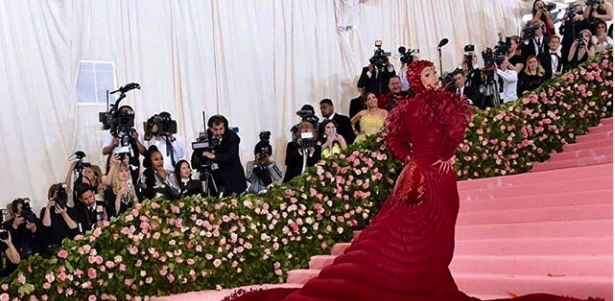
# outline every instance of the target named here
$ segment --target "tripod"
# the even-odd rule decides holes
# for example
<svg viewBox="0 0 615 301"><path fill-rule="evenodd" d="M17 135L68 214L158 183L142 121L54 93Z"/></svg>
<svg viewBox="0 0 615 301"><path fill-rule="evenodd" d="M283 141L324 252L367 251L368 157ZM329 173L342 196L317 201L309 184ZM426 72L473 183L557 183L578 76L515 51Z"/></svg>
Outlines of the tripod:
<svg viewBox="0 0 615 301"><path fill-rule="evenodd" d="M492 96L491 99L491 103L493 107L499 107L501 104L501 98L499 92L499 88L496 78L495 80L495 75L489 75L488 78L486 88L486 94L484 95L488 95ZM483 105L487 105L484 102L483 100Z"/></svg>
<svg viewBox="0 0 615 301"><path fill-rule="evenodd" d="M199 177L199 181L201 181L204 196L215 196L218 191L218 186L213 176L211 166L206 163L199 169L200 176ZM212 186L214 187L210 187L210 183Z"/></svg>

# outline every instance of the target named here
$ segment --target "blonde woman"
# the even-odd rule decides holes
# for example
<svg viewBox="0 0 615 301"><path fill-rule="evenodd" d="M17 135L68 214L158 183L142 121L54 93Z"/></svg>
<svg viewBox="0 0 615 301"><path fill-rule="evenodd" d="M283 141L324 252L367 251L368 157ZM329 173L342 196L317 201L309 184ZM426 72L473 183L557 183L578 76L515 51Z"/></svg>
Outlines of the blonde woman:
<svg viewBox="0 0 615 301"><path fill-rule="evenodd" d="M528 91L532 91L538 88L542 84L545 79L545 71L537 57L532 55L528 57L526 61L526 65L523 71L519 75L519 79L517 87L517 94L520 98L524 92Z"/></svg>
<svg viewBox="0 0 615 301"><path fill-rule="evenodd" d="M375 94L370 92L367 95L366 99L367 109L361 111L351 119L352 128L354 129L357 122L359 123L361 131L355 131L356 138L354 143L363 141L367 135L372 135L383 131L386 119L388 117L388 113L386 110L378 108L378 99Z"/></svg>
<svg viewBox="0 0 615 301"><path fill-rule="evenodd" d="M112 217L120 215L132 207L134 203L138 201L134 185L133 186L129 165L121 162L114 170L112 177L112 184L105 190L104 197L109 217Z"/></svg>

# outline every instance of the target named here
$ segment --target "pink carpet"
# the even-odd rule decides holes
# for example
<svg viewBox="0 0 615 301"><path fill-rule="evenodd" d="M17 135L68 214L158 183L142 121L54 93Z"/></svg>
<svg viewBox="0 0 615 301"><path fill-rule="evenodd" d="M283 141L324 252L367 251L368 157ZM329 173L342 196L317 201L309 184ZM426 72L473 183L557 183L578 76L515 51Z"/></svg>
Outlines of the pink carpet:
<svg viewBox="0 0 615 301"><path fill-rule="evenodd" d="M468 294L483 298L498 298L535 292L541 292L579 297L600 296L613 301L613 119L605 119L600 126L592 129L588 135L579 138L576 144L565 146L563 152L554 155L548 162L536 164L531 173L519 175L459 182L461 208L457 227L455 256L450 268L460 289ZM308 269L291 271L288 276L287 284L299 286L314 277L350 244L342 243L334 246L330 255L313 256ZM206 291L152 299L154 300L177 301L182 300L217 301L230 294L232 290Z"/></svg>

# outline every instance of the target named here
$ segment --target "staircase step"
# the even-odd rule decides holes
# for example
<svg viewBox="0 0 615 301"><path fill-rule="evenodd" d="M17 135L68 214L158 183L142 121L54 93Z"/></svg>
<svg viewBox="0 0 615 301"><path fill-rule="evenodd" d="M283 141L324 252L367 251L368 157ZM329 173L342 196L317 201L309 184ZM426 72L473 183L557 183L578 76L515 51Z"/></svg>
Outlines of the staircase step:
<svg viewBox="0 0 615 301"><path fill-rule="evenodd" d="M612 300L613 288L613 277L572 276L558 277L527 275L464 274L457 274L453 276L460 290L470 295L475 294L506 295L510 292L519 295L541 292L558 295L570 296L585 299L590 296L595 297L601 297L607 300Z"/></svg>
<svg viewBox="0 0 615 301"><path fill-rule="evenodd" d="M613 129L613 125L611 124L609 124L603 125L602 124L598 126L590 129L589 134L602 133L608 132L611 131L612 133Z"/></svg>
<svg viewBox="0 0 615 301"><path fill-rule="evenodd" d="M570 144L567 144L563 146L563 151L565 152L569 151L573 151L592 148L598 148L602 147L613 146L613 139L602 139L604 140L599 140L587 142Z"/></svg>
<svg viewBox="0 0 615 301"><path fill-rule="evenodd" d="M561 221L584 220L592 220L613 219L613 204L592 204L590 205L581 205L561 207L540 208L518 209L490 211L470 212L458 216L457 225L501 224L502 223L508 224L513 223L526 223L540 221ZM494 202L499 202L499 200L494 200Z"/></svg>
<svg viewBox="0 0 615 301"><path fill-rule="evenodd" d="M602 177L613 177L613 164L604 164L592 166L571 168L558 170L546 171L539 174L532 173L528 173L505 176L459 181L458 184L458 190L461 191L476 189L490 189L523 184L533 184L547 182L564 181L568 181L572 179L578 179Z"/></svg>
<svg viewBox="0 0 615 301"><path fill-rule="evenodd" d="M605 156L612 155L613 153L613 148L611 145L606 147L598 148L592 148L581 150L573 151L569 151L555 154L547 161L550 162L573 159L588 158L597 158L595 157L601 158Z"/></svg>
<svg viewBox="0 0 615 301"><path fill-rule="evenodd" d="M608 204L613 204L613 189L598 190L575 192L570 192L533 196L525 196L509 198L489 199L481 200L461 199L460 210L460 217L467 213L487 211L523 209L538 208L565 207L579 205Z"/></svg>
<svg viewBox="0 0 615 301"><path fill-rule="evenodd" d="M613 139L613 132L611 131L605 130L607 131L601 131L591 132L591 131L586 135L578 136L576 142L579 143L593 141L598 141L604 139Z"/></svg>
<svg viewBox="0 0 615 301"><path fill-rule="evenodd" d="M597 256L592 257L588 256L504 256L464 255L458 256L454 256L450 267L452 274L504 274L527 275L545 275L570 276L596 276L609 277L613 275L613 259L612 255Z"/></svg>
<svg viewBox="0 0 615 301"><path fill-rule="evenodd" d="M533 166L532 171L535 172L550 170L569 168L576 167L596 165L608 163L613 163L613 154L610 154L599 157L574 159L558 161L538 163Z"/></svg>
<svg viewBox="0 0 615 301"><path fill-rule="evenodd" d="M504 187L497 189L480 189L466 190L459 193L460 199L464 201L473 200L495 199L524 196L531 196L551 194L554 192L560 193L569 192L574 192L609 189L612 189L613 185L612 178L604 177L592 179L577 179L565 181L529 184L524 184L517 186Z"/></svg>
<svg viewBox="0 0 615 301"><path fill-rule="evenodd" d="M476 239L456 239L455 248L455 256L469 255L514 256L535 255L548 256L546 255L559 256L604 256L613 254L613 238L612 237L568 237L510 238ZM335 257L341 255L350 245L350 243L337 243L332 249L331 255L324 255L314 256L310 262L310 267L318 268L331 263Z"/></svg>
<svg viewBox="0 0 615 301"><path fill-rule="evenodd" d="M600 125L613 125L613 117L608 117L610 118L605 118L600 121Z"/></svg>
<svg viewBox="0 0 615 301"><path fill-rule="evenodd" d="M456 236L457 240L469 239L472 240L501 238L533 238L542 237L546 238L553 237L612 237L613 233L613 219L608 220L597 220L542 222L502 224L480 225L461 225L456 227Z"/></svg>
<svg viewBox="0 0 615 301"><path fill-rule="evenodd" d="M455 245L455 256L469 255L506 256L522 256L527 255L540 256L612 256L613 252L613 237L541 237L539 238L503 238L487 239L467 240L457 239Z"/></svg>

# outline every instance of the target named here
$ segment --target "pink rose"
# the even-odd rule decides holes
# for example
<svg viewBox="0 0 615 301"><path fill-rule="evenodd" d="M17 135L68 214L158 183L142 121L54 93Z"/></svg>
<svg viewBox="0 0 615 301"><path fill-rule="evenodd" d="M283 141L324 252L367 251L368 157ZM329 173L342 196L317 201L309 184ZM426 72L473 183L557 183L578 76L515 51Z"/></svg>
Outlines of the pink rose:
<svg viewBox="0 0 615 301"><path fill-rule="evenodd" d="M96 301L97 299L97 297L93 295L91 295L88 297L88 301Z"/></svg>
<svg viewBox="0 0 615 301"><path fill-rule="evenodd" d="M65 259L68 257L68 252L65 250L60 250L57 255L58 255L58 257Z"/></svg>
<svg viewBox="0 0 615 301"><path fill-rule="evenodd" d="M18 276L18 282L21 284L25 284L26 282L26 278L21 272Z"/></svg>
<svg viewBox="0 0 615 301"><path fill-rule="evenodd" d="M88 275L90 279L96 278L97 274L96 270L94 268L90 268L88 271Z"/></svg>
<svg viewBox="0 0 615 301"><path fill-rule="evenodd" d="M180 213L180 208L177 206L172 206L171 209L172 212L177 214Z"/></svg>
<svg viewBox="0 0 615 301"><path fill-rule="evenodd" d="M174 274L169 274L168 273L167 278L170 283L174 282L175 278L173 275Z"/></svg>
<svg viewBox="0 0 615 301"><path fill-rule="evenodd" d="M2 293L0 296L0 301L9 301L10 299L9 295L6 293Z"/></svg>
<svg viewBox="0 0 615 301"><path fill-rule="evenodd" d="M216 268L220 266L222 263L220 259L215 259L213 263L213 264Z"/></svg>

